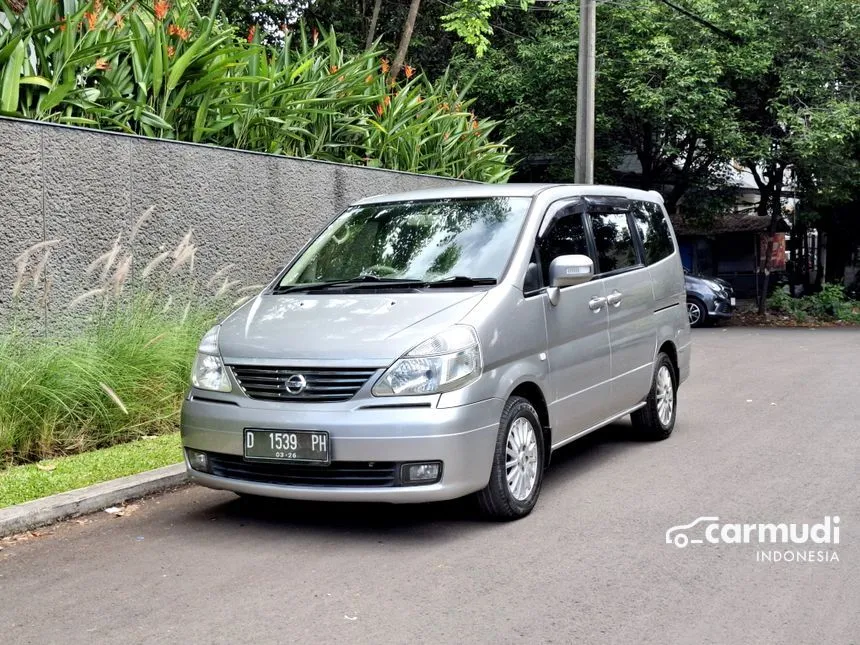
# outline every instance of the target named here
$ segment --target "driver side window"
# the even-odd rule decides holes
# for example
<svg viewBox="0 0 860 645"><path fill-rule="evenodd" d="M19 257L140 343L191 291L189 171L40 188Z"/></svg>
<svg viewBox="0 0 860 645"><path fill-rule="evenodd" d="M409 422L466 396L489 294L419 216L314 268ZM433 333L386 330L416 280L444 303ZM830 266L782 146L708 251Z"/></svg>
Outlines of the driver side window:
<svg viewBox="0 0 860 645"><path fill-rule="evenodd" d="M548 229L538 241L537 245L544 285L549 284L549 267L553 260L558 256L576 254L589 256L587 237L583 219L582 204L566 206L552 218L553 220Z"/></svg>

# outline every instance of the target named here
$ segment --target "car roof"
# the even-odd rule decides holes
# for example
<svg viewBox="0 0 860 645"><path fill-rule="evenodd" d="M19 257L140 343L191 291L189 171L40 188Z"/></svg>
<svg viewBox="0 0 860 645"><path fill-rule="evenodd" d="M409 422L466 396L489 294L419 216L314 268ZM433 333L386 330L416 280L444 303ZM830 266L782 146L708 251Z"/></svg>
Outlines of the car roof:
<svg viewBox="0 0 860 645"><path fill-rule="evenodd" d="M424 201L446 199L459 199L501 197L525 197L532 198L544 192L550 193L551 197L556 199L570 196L587 195L613 196L652 201L663 202L662 196L655 191L646 191L618 186L575 184L524 183L498 184L476 184L426 189L390 194L377 195L359 200L354 204L386 203L404 201Z"/></svg>

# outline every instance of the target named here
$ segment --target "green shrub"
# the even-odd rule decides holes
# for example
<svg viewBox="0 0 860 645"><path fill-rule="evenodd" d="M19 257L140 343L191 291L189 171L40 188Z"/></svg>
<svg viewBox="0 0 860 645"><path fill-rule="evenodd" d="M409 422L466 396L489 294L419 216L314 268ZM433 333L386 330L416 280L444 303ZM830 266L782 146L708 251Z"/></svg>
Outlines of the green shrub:
<svg viewBox="0 0 860 645"><path fill-rule="evenodd" d="M43 337L15 321L33 319L36 312L22 310L27 302L39 303L39 299L25 299L25 290L35 285L47 289L44 277L52 245L38 244L18 255L14 290L16 311L6 329L0 329L0 465L21 462L108 446L137 438L176 430L181 400L188 387L190 368L199 338L218 317L249 296L235 297L261 289L259 284L237 290L238 281L230 280L226 266L207 280L195 276L194 261L197 249L188 233L172 251L165 252L138 267L121 238L87 268L95 277L94 287L66 301L67 315L74 326L72 314L79 314L77 331L62 337ZM130 238L152 212L147 211L136 223Z"/></svg>
<svg viewBox="0 0 860 645"><path fill-rule="evenodd" d="M150 309L137 307L117 311L110 320L71 339L55 340L12 334L0 340L0 453L6 462L24 461L94 449L176 429L179 404L187 387L189 370L196 346L209 321L199 314L183 321Z"/></svg>
<svg viewBox="0 0 860 645"><path fill-rule="evenodd" d="M0 113L109 130L265 152L493 182L507 181L509 147L489 139L497 123L478 119L470 110L471 101L446 76L433 83L410 67L393 83L388 76L388 61L377 50L346 57L333 32L307 34L303 24L276 49L258 43L258 36L239 37L231 26L216 19L217 1L209 16L201 16L191 1L116 4L95 0L29 0L22 11L15 11L8 0L0 0L0 13L5 13L9 26L0 21Z"/></svg>
<svg viewBox="0 0 860 645"><path fill-rule="evenodd" d="M851 300L846 297L844 286L833 284L825 284L820 292L812 295L794 298L784 291L778 290L767 300L768 308L772 311L792 316L799 322L805 322L809 320L860 322L860 302Z"/></svg>

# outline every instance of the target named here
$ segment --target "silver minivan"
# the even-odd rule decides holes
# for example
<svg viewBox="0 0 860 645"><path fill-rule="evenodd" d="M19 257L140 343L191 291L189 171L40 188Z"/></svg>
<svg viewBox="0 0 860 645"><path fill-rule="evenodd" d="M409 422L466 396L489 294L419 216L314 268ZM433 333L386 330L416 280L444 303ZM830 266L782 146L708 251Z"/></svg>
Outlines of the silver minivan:
<svg viewBox="0 0 860 645"><path fill-rule="evenodd" d="M473 494L484 513L501 520L522 517L534 508L552 451L627 414L631 415L635 433L655 441L670 436L676 419L678 386L689 375L690 341L683 274L676 240L659 194L605 185L469 185L375 197L358 201L329 223L258 296L241 306L202 338L180 422L189 476L198 484L243 494L296 499L408 503L450 499Z"/></svg>

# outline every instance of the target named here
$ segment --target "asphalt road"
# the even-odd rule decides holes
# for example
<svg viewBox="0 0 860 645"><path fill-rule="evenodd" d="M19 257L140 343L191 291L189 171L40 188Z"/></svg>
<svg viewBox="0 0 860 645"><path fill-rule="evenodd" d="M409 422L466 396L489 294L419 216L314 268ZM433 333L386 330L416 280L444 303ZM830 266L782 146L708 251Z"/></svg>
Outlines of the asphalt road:
<svg viewBox="0 0 860 645"><path fill-rule="evenodd" d="M613 425L555 454L536 512L515 524L478 522L462 502L408 507L279 503L248 505L231 494L189 487L144 501L124 518L100 514L54 527L43 536L3 545L0 555L0 642L5 643L527 643L860 643L860 487L857 480L860 461L860 332L845 330L768 330L717 328L694 334L693 375L680 391L678 424L671 439L654 445L633 440L628 422ZM821 522L825 515L839 515L840 544L792 545L692 544L683 550L665 542L666 529L705 516L718 516L723 523ZM829 562L758 562L761 551L823 550Z"/></svg>

